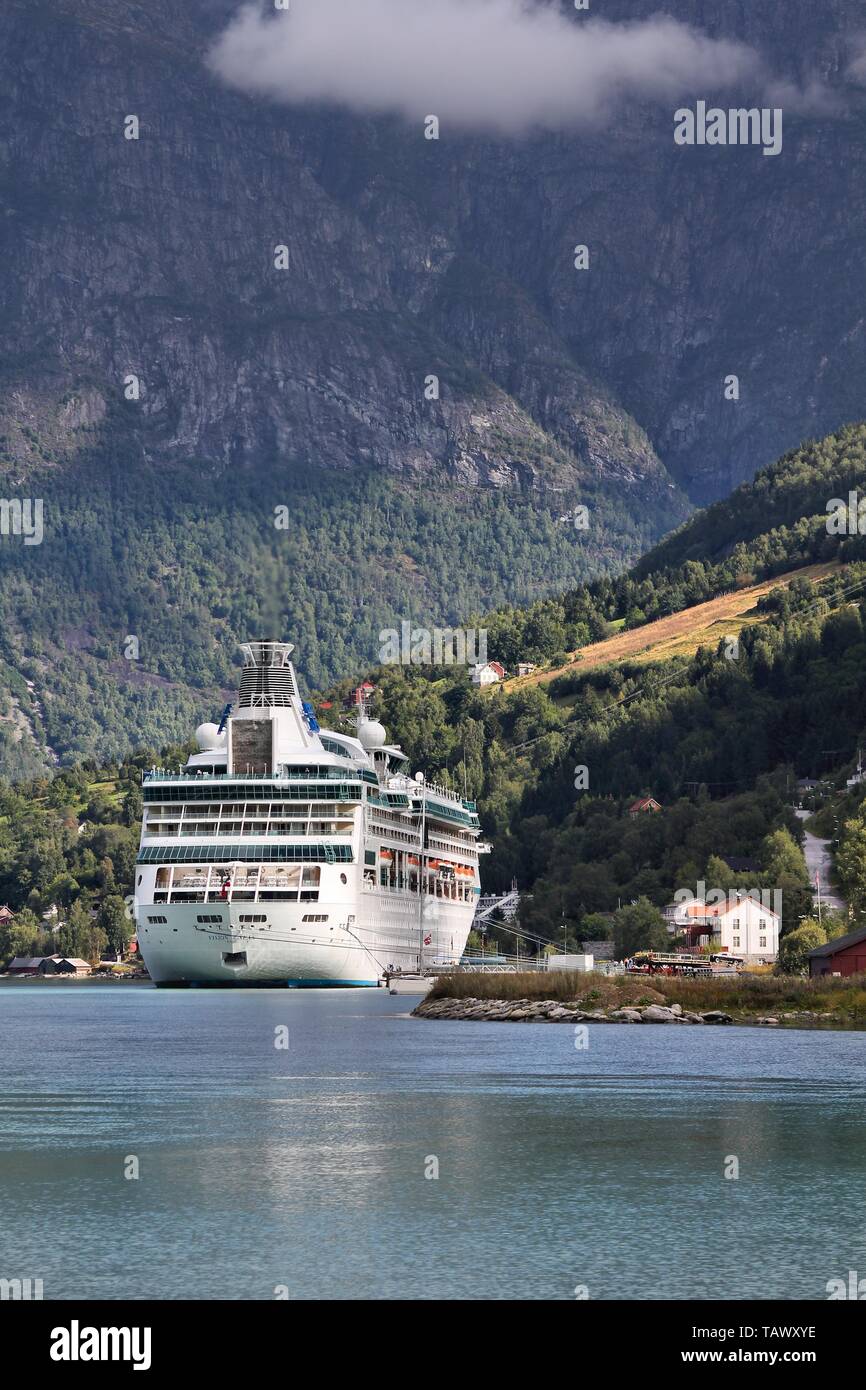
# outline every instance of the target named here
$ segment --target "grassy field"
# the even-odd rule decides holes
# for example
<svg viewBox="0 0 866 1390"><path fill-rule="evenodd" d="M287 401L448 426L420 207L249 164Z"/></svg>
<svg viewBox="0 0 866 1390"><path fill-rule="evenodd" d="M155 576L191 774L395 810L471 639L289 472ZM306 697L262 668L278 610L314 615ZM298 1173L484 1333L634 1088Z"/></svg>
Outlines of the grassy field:
<svg viewBox="0 0 866 1390"><path fill-rule="evenodd" d="M777 576L771 580L746 587L629 631L621 632L576 652L568 665L505 682L503 687L508 690L546 683L565 673L582 672L604 665L632 661L661 661L676 656L691 656L702 646L715 647L721 639L738 633L745 627L765 619L755 611L758 600L776 588L785 587L798 577L815 581L825 578L841 567L835 561L806 567Z"/></svg>
<svg viewBox="0 0 866 1390"><path fill-rule="evenodd" d="M555 1000L571 1003L590 1011L614 1009L627 1005L680 1004L685 1011L723 1010L745 1021L758 1017L803 1012L833 1015L833 1021L849 1026L866 1027L866 977L808 979L804 978L744 974L734 978L704 979L679 979L667 977L611 976L554 971L495 975L457 974L439 977L427 998L450 998Z"/></svg>

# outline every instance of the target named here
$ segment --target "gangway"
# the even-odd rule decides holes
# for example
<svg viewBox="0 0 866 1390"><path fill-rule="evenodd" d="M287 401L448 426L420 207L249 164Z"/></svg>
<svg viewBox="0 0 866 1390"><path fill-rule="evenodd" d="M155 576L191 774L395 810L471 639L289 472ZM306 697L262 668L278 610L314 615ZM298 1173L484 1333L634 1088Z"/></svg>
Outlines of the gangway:
<svg viewBox="0 0 866 1390"><path fill-rule="evenodd" d="M531 957L511 955L474 955L464 955L457 965L449 968L447 973L473 973L488 974L521 973L541 970L545 969L544 957Z"/></svg>
<svg viewBox="0 0 866 1390"><path fill-rule="evenodd" d="M506 921L511 921L516 915L519 907L520 897L516 884L513 882L510 890L504 894L498 895L492 894L483 896L479 898L473 922L473 928L482 923L488 922L498 910Z"/></svg>

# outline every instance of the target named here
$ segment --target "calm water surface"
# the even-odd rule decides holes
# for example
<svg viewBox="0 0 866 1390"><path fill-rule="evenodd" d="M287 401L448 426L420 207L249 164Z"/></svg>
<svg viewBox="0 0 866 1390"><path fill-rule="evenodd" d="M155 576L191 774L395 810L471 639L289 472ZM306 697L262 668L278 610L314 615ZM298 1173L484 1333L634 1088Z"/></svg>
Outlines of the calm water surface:
<svg viewBox="0 0 866 1390"><path fill-rule="evenodd" d="M380 991L175 993L131 986L0 984L0 1277L43 1278L46 1298L175 1298L270 1299L282 1284L293 1298L571 1299L580 1284L596 1299L826 1298L827 1279L866 1269L866 1225L858 1202L866 1166L866 1034L604 1025L591 1029L589 1051L576 1051L570 1026L425 1022L407 1017L415 1001ZM124 1179L124 1160L138 1156L140 1180ZM729 1155L740 1158L740 1180L724 1180ZM289 1027L289 1051L275 1048L275 1028ZM424 1178L432 1157L439 1160L439 1180Z"/></svg>

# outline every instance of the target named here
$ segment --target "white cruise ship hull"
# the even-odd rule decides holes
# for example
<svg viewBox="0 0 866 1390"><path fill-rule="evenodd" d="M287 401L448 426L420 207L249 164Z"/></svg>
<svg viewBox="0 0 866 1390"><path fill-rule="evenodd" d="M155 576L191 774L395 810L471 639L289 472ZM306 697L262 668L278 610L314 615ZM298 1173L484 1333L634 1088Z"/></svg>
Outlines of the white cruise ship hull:
<svg viewBox="0 0 866 1390"><path fill-rule="evenodd" d="M268 916L267 925L242 924L239 917L250 915L250 906L176 905L140 908L138 939L141 956L155 985L162 987L283 987L294 988L377 987L388 972L414 973L429 966L457 961L465 948L474 910L464 905L431 903L423 925L426 944L421 951L417 898L396 903L391 895L373 893L357 915L358 927L346 930L346 902L317 905L330 922L313 928L303 923L304 905L280 904L254 910L255 915ZM222 919L206 925L197 920L203 915ZM152 924L148 918L165 918Z"/></svg>

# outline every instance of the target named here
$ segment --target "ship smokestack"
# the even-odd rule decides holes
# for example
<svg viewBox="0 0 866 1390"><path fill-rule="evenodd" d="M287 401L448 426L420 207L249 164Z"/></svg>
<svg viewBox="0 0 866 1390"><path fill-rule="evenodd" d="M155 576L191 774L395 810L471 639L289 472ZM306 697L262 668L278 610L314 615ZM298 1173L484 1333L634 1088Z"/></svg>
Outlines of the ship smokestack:
<svg viewBox="0 0 866 1390"><path fill-rule="evenodd" d="M239 690L239 708L244 709L283 708L291 706L293 699L299 698L290 658L295 646L289 643L259 641L241 645L244 661Z"/></svg>

